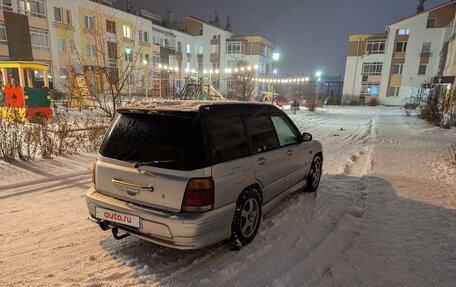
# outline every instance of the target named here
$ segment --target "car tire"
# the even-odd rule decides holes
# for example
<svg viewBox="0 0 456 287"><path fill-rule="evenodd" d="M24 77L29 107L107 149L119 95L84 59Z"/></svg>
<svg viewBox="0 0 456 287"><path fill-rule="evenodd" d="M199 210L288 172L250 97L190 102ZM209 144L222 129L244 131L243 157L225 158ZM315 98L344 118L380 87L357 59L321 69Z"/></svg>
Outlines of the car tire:
<svg viewBox="0 0 456 287"><path fill-rule="evenodd" d="M247 244L253 240L259 228L262 216L262 203L261 196L257 189L253 188L249 188L242 193L239 198L237 202L236 209L233 220L232 225L232 232L231 241L243 246Z"/></svg>
<svg viewBox="0 0 456 287"><path fill-rule="evenodd" d="M306 180L306 185L304 191L309 192L316 192L318 188L320 182L322 171L322 165L323 165L321 157L317 155L317 156L314 157L309 173Z"/></svg>

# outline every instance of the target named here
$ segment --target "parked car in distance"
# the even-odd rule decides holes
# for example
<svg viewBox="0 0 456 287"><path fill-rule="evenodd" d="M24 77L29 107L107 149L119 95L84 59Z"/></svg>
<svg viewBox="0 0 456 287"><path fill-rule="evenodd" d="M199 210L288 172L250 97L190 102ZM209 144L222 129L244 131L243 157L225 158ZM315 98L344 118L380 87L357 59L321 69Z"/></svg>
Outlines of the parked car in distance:
<svg viewBox="0 0 456 287"><path fill-rule="evenodd" d="M243 246L253 240L259 228L262 216L272 209L279 201L291 192L302 190L313 192L318 188L322 171L323 158L322 145L308 133L301 134L296 126L284 112L271 104L228 102L165 101L122 108L109 129L102 144L93 167L93 187L86 192L86 200L90 219L104 230L111 230L116 240L131 235L162 245L179 249L195 249L228 239ZM123 230L123 235L119 235L119 230Z"/></svg>

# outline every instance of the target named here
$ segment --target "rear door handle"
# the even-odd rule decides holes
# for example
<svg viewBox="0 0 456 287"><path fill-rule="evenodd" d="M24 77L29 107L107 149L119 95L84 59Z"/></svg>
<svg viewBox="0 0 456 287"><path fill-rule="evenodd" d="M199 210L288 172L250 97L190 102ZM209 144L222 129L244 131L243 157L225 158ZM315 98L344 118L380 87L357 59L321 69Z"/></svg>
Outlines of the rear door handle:
<svg viewBox="0 0 456 287"><path fill-rule="evenodd" d="M135 193L137 193L140 191L148 191L152 192L154 191L154 187L152 186L142 186L127 182L123 181L119 179L114 178L113 180L112 178L112 183L115 185L124 187L125 188L129 188L131 192L133 190L131 189L136 190L138 191Z"/></svg>
<svg viewBox="0 0 456 287"><path fill-rule="evenodd" d="M266 159L262 158L258 158L260 159L257 159L257 164L261 166L262 166L266 163Z"/></svg>
<svg viewBox="0 0 456 287"><path fill-rule="evenodd" d="M287 153L288 156L292 156L293 155L293 151L292 150L288 150Z"/></svg>

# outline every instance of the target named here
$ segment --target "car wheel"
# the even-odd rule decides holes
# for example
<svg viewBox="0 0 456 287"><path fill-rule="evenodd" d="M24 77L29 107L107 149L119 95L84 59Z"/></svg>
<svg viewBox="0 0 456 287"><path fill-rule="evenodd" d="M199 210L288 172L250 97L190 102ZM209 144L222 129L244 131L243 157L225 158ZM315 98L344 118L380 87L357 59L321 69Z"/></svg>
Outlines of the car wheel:
<svg viewBox="0 0 456 287"><path fill-rule="evenodd" d="M232 236L231 240L235 242L239 242L241 245L245 245L252 241L256 234L258 230L260 223L262 214L261 203L261 197L259 192L256 189L252 188L243 192L238 200L235 213L233 220L232 227Z"/></svg>
<svg viewBox="0 0 456 287"><path fill-rule="evenodd" d="M322 172L322 161L321 157L317 155L317 156L314 157L310 171L308 176L307 177L305 191L308 192L313 192L317 191L319 185Z"/></svg>

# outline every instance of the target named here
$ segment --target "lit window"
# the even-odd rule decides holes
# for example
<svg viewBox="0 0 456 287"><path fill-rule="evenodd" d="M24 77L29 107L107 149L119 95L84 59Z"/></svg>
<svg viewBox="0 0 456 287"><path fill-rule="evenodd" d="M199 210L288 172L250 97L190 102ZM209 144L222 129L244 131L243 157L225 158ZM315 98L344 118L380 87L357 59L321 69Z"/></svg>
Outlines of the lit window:
<svg viewBox="0 0 456 287"><path fill-rule="evenodd" d="M191 46L192 45L188 44L186 46L186 51L187 53L191 53Z"/></svg>
<svg viewBox="0 0 456 287"><path fill-rule="evenodd" d="M131 38L131 31L130 26L127 25L123 25L123 37L127 38Z"/></svg>
<svg viewBox="0 0 456 287"><path fill-rule="evenodd" d="M410 29L400 29L398 32L399 35L409 35L410 31Z"/></svg>
<svg viewBox="0 0 456 287"><path fill-rule="evenodd" d="M18 3L18 12L22 14L28 15L40 18L46 18L46 9L45 0L19 0Z"/></svg>

